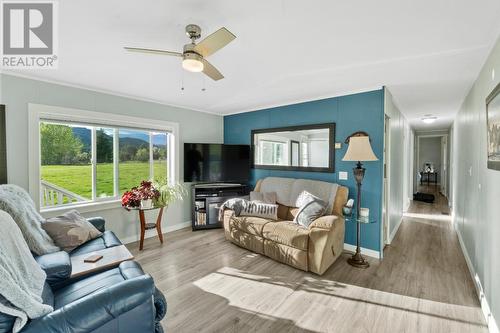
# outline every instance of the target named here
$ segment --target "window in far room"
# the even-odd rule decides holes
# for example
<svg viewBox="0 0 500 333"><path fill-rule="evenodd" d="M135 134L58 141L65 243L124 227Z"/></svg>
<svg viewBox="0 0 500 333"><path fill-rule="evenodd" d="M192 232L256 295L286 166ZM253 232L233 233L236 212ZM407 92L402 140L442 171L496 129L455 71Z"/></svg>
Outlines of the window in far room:
<svg viewBox="0 0 500 333"><path fill-rule="evenodd" d="M271 141L265 140L259 140L259 146L261 153L261 159L260 164L269 165L286 165L287 161L285 159L285 150L286 142Z"/></svg>
<svg viewBox="0 0 500 333"><path fill-rule="evenodd" d="M143 179L166 180L168 176L168 169L170 156L168 148L172 133L165 131L129 128L106 125L82 124L65 121L49 120L41 119L39 123L40 137L40 205L42 209L65 205L116 200L120 198L124 191L139 185Z"/></svg>

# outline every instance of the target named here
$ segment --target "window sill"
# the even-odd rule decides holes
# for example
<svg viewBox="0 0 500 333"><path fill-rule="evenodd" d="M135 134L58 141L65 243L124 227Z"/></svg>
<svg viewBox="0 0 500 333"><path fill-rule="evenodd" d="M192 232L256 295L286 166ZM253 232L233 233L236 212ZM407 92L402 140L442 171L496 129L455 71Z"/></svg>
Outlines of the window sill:
<svg viewBox="0 0 500 333"><path fill-rule="evenodd" d="M111 209L121 208L121 199L115 199L113 200L97 202L92 202L77 204L58 206L49 208L41 209L40 212L43 217L51 217L59 215L64 213L70 210L74 209L81 213L93 212Z"/></svg>

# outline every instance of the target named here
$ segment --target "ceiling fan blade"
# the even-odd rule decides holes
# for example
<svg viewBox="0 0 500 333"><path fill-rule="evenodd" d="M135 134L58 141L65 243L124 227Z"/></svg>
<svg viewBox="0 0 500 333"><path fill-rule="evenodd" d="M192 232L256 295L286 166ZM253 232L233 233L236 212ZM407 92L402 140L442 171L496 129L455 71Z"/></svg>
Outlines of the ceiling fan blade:
<svg viewBox="0 0 500 333"><path fill-rule="evenodd" d="M237 37L224 27L220 28L220 29L208 36L196 45L194 49L195 51L205 57L206 57L216 52L225 46Z"/></svg>
<svg viewBox="0 0 500 333"><path fill-rule="evenodd" d="M204 73L208 76L215 81L217 81L224 78L224 77L214 66L210 64L207 60L203 59L202 61L204 66L203 73Z"/></svg>
<svg viewBox="0 0 500 333"><path fill-rule="evenodd" d="M183 53L169 51L156 49L142 48L128 47L124 47L124 49L130 52L146 53L155 54L168 55L173 56L177 56L182 57Z"/></svg>

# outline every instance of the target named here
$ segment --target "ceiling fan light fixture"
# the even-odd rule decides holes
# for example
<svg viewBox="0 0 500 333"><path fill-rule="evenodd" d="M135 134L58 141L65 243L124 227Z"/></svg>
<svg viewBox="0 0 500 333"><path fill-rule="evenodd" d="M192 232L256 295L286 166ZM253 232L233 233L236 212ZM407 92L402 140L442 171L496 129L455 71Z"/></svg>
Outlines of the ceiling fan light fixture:
<svg viewBox="0 0 500 333"><path fill-rule="evenodd" d="M204 69L204 65L202 61L202 57L194 53L187 53L186 55L185 53L182 63L182 67L186 70L192 72L202 72Z"/></svg>

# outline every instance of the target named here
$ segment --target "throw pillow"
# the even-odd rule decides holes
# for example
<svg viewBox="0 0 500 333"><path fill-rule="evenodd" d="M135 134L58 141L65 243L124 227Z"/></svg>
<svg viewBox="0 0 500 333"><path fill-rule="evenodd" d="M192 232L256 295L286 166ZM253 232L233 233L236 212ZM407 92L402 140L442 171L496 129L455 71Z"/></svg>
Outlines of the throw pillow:
<svg viewBox="0 0 500 333"><path fill-rule="evenodd" d="M75 210L72 210L60 216L47 219L42 225L43 228L53 240L55 244L65 251L69 252L81 245L93 239L100 237L103 234L98 230L89 222Z"/></svg>
<svg viewBox="0 0 500 333"><path fill-rule="evenodd" d="M268 204L260 202L255 202L249 201L245 206L240 213L240 216L251 216L269 219L277 220L278 204Z"/></svg>
<svg viewBox="0 0 500 333"><path fill-rule="evenodd" d="M317 197L306 191L303 191L297 199L296 205L299 209L293 221L305 227L307 227L318 218L324 215L327 205L324 201Z"/></svg>
<svg viewBox="0 0 500 333"><path fill-rule="evenodd" d="M275 204L277 200L277 193L275 192L261 192L251 191L250 194L250 201L257 201L270 204Z"/></svg>

